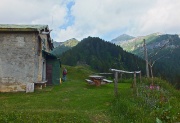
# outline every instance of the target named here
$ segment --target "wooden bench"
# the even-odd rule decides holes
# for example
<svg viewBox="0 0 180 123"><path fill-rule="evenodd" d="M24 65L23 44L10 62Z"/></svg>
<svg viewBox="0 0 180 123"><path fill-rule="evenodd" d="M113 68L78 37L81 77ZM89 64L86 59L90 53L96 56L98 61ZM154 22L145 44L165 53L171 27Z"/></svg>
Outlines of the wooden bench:
<svg viewBox="0 0 180 123"><path fill-rule="evenodd" d="M34 85L36 89L42 89L43 87L47 87L46 86L47 81L43 81L41 82L34 82Z"/></svg>
<svg viewBox="0 0 180 123"><path fill-rule="evenodd" d="M112 80L104 79L103 78L103 82L110 83L114 82Z"/></svg>
<svg viewBox="0 0 180 123"><path fill-rule="evenodd" d="M85 79L85 80L88 84L93 85L95 84L92 80L88 79Z"/></svg>

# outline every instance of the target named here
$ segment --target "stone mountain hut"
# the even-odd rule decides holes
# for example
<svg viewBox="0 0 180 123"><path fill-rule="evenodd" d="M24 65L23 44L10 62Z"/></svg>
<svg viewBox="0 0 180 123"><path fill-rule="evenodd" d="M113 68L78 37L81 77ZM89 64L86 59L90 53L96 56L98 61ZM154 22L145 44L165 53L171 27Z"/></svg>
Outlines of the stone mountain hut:
<svg viewBox="0 0 180 123"><path fill-rule="evenodd" d="M52 40L50 36L50 31L47 25L4 25L0 24L0 92L15 92L20 91L33 92L34 90L34 86L38 86L41 85L41 86L46 83L48 85L59 84L60 76L60 61L55 56L50 53L53 48L53 44Z"/></svg>

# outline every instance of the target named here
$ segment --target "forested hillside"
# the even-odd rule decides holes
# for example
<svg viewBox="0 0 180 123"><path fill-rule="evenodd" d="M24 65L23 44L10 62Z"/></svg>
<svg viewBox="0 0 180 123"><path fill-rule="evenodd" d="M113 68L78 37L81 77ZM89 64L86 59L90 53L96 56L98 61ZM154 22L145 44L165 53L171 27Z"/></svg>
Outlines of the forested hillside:
<svg viewBox="0 0 180 123"><path fill-rule="evenodd" d="M138 37L120 44L118 44L124 48L125 50L144 58L144 52L143 43L143 39L147 40L146 41L147 50L149 59L149 61L154 62L155 60L155 63L153 67L154 69L154 74L168 80L168 81L174 85L178 88L180 88L180 61L179 63L180 57L180 39L178 35L163 34L157 33L152 34L147 36Z"/></svg>
<svg viewBox="0 0 180 123"><path fill-rule="evenodd" d="M121 69L133 71L138 70L142 70L143 74L144 72L145 61L132 54L124 51L121 47L116 45L109 42L107 42L99 38L88 37L88 38L83 39L80 43L71 49L66 52L65 52L60 56L62 63L62 64L71 65L71 66L79 64L85 64L89 65L100 72L108 72L110 67L111 68Z"/></svg>

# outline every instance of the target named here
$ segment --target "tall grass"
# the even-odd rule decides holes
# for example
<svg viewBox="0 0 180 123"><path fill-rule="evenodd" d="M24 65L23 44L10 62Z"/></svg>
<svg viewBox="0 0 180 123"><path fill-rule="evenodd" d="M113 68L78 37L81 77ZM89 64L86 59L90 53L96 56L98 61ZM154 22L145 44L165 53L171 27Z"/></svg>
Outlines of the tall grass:
<svg viewBox="0 0 180 123"><path fill-rule="evenodd" d="M112 105L112 110L114 118L114 122L116 122L120 121L125 123L127 122L140 123L138 122L147 123L152 123L156 122L161 123L159 122L166 123L170 123L179 122L180 120L180 102L179 104L180 98L179 99L180 93L176 90L170 85L166 81L156 78L155 79L155 83L154 87L159 87L157 88L151 88L151 80L146 79L148 78L143 78L142 83L139 82L137 85L138 95L137 97L136 91L133 90L135 89L131 89L123 90L122 88L119 95L121 95L115 99ZM132 78L131 80L130 78L129 83L132 83ZM124 81L121 81L127 83L128 83L128 80Z"/></svg>

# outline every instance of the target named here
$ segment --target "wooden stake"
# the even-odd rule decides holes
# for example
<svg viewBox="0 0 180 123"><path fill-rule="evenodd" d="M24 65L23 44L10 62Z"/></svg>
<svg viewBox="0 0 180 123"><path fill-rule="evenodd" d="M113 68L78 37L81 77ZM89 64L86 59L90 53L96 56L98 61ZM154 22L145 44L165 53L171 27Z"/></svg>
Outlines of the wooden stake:
<svg viewBox="0 0 180 123"><path fill-rule="evenodd" d="M134 91L138 97L138 89L136 83L136 72L134 72Z"/></svg>
<svg viewBox="0 0 180 123"><path fill-rule="evenodd" d="M136 87L136 72L134 72L134 87Z"/></svg>
<svg viewBox="0 0 180 123"><path fill-rule="evenodd" d="M114 90L115 96L118 96L118 72L115 72L114 74L115 78L114 83Z"/></svg>
<svg viewBox="0 0 180 123"><path fill-rule="evenodd" d="M142 82L141 77L141 70L140 73L140 84Z"/></svg>

